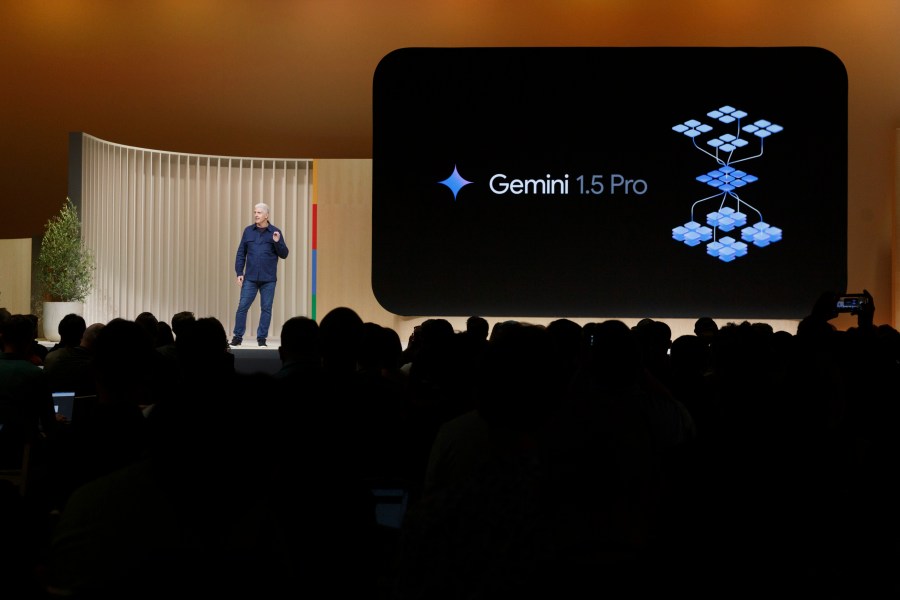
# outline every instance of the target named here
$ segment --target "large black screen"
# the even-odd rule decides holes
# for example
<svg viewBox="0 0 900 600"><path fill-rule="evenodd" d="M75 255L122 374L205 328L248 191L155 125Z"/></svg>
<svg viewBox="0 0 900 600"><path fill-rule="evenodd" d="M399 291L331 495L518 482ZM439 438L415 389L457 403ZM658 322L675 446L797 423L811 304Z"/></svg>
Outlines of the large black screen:
<svg viewBox="0 0 900 600"><path fill-rule="evenodd" d="M390 53L378 64L373 83L373 291L386 310L403 315L489 316L801 318L822 291L846 288L847 136L847 76L842 62L828 50L806 47L734 48L580 48L405 48Z"/></svg>

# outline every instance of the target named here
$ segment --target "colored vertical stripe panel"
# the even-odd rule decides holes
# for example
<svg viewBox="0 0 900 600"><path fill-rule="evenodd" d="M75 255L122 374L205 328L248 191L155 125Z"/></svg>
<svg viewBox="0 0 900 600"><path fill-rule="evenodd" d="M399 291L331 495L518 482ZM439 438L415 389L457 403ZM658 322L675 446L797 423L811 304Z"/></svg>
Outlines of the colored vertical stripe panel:
<svg viewBox="0 0 900 600"><path fill-rule="evenodd" d="M310 318L317 321L317 233L318 207L317 203L318 191L318 171L313 161L312 176L311 220L311 246L310 250L311 254L310 265L311 278L310 287Z"/></svg>
<svg viewBox="0 0 900 600"><path fill-rule="evenodd" d="M311 255L311 269L312 283L311 287L312 293L314 299L317 292L317 250L312 248Z"/></svg>

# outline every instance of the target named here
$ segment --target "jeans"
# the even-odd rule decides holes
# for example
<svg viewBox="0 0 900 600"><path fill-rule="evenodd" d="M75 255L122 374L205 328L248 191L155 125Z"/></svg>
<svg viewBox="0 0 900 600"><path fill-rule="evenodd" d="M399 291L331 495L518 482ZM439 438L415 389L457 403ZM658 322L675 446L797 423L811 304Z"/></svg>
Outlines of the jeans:
<svg viewBox="0 0 900 600"><path fill-rule="evenodd" d="M272 307L275 293L276 282L260 282L244 279L241 288L239 304L235 317L234 336L243 338L245 331L248 311L258 292L260 297L261 314L257 330L257 338L266 338L270 327Z"/></svg>

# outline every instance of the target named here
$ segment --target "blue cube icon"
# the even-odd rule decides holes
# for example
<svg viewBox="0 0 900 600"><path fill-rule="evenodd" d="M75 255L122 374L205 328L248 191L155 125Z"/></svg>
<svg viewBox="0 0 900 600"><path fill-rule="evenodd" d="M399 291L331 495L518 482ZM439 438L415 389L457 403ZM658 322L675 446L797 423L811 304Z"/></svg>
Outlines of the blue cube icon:
<svg viewBox="0 0 900 600"><path fill-rule="evenodd" d="M720 249L718 256L719 259L724 262L730 262L735 259L736 253L734 249L727 246Z"/></svg>
<svg viewBox="0 0 900 600"><path fill-rule="evenodd" d="M774 243L782 239L782 229L775 227L771 227L767 229L766 228L765 233L770 236L770 241Z"/></svg>
<svg viewBox="0 0 900 600"><path fill-rule="evenodd" d="M707 253L712 256L717 257L721 249L725 247L724 245L719 242L713 242L707 244Z"/></svg>
<svg viewBox="0 0 900 600"><path fill-rule="evenodd" d="M764 247L768 245L771 240L769 235L763 232L760 232L753 236L753 244L759 247Z"/></svg>
<svg viewBox="0 0 900 600"><path fill-rule="evenodd" d="M700 234L694 231L691 231L684 235L684 243L690 246L697 246L701 242L701 238Z"/></svg>
<svg viewBox="0 0 900 600"><path fill-rule="evenodd" d="M684 235L690 231L683 226L679 226L672 229L672 236L674 240L680 241L684 241Z"/></svg>
<svg viewBox="0 0 900 600"><path fill-rule="evenodd" d="M748 251L748 246L744 242L737 241L730 246L735 252L735 257L741 257L746 255Z"/></svg>
<svg viewBox="0 0 900 600"><path fill-rule="evenodd" d="M700 235L700 241L707 241L712 238L713 231L708 227L702 226L695 231Z"/></svg>
<svg viewBox="0 0 900 600"><path fill-rule="evenodd" d="M719 220L719 228L723 231L728 232L735 228L735 221L730 217L725 217Z"/></svg>
<svg viewBox="0 0 900 600"><path fill-rule="evenodd" d="M752 227L747 227L741 230L741 235L742 239L746 242L752 242L754 236L760 231Z"/></svg>

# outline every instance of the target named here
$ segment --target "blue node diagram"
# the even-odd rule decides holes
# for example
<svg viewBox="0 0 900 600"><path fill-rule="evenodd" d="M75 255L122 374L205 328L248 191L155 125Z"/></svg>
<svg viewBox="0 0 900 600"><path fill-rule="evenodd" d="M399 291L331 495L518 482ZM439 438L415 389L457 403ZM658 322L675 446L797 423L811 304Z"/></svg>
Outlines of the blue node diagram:
<svg viewBox="0 0 900 600"><path fill-rule="evenodd" d="M767 222L759 209L742 199L738 192L748 185L757 181L757 177L735 166L763 156L765 139L782 131L783 127L764 119L759 119L742 126L749 114L730 106L723 106L706 114L712 123L725 125L727 132L719 134L713 126L692 118L671 128L691 139L694 147L715 161L716 168L698 176L696 180L717 190L714 194L695 201L690 207L690 220L672 229L672 238L691 247L705 243L707 254L727 263L747 255L751 246L762 248L782 240L782 230ZM702 223L694 216L706 207L711 210L705 214Z"/></svg>

